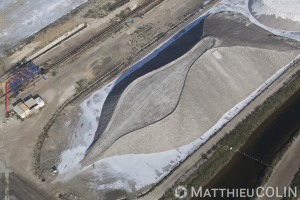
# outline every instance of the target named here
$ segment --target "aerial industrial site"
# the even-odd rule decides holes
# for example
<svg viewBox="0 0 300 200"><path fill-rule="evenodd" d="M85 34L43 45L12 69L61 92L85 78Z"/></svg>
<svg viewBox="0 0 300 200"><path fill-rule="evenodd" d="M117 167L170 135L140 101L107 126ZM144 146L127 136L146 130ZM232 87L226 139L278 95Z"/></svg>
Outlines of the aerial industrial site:
<svg viewBox="0 0 300 200"><path fill-rule="evenodd" d="M130 199L152 200L207 199L300 199L300 2L296 0L86 0L51 1L40 0L1 0L0 8L0 200L120 200Z"/></svg>

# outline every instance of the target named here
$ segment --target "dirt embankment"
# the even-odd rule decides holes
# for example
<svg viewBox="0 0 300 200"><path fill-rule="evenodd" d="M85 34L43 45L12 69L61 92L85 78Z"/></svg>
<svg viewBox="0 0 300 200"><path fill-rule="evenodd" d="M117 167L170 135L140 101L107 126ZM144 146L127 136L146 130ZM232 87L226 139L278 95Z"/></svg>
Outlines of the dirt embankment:
<svg viewBox="0 0 300 200"><path fill-rule="evenodd" d="M178 7L182 2L179 0L173 1L165 0L162 4L153 8L147 13L141 13L144 15L134 17L132 23L127 23L121 28L96 42L88 49L58 67L50 73L46 75L47 80L38 82L35 87L28 88L25 92L21 93L18 97L23 98L30 94L38 94L44 98L47 102L47 106L40 112L23 121L18 120L14 118L9 120L4 124L0 124L1 147L0 152L13 171L19 176L36 185L37 190L42 189L46 191L51 195L55 195L63 188L59 185L41 184L32 171L32 162L31 158L33 154L37 139L45 126L56 111L61 105L90 82L104 75L116 66L121 62L131 57L157 38L157 36L167 31L180 21L188 14L201 7L204 1L192 0L186 1L186 5L182 7ZM124 10L128 5L124 5L110 13L107 13L107 17L100 16L96 18L84 15L90 8L98 12L100 1L89 1L88 7L81 9L77 9L65 17L35 35L35 40L29 42L23 50L18 51L20 54L6 58L1 59L1 69L6 70L10 67L17 55L21 58L28 53L39 49L46 45L78 24L89 22L89 31L85 30L37 60L38 64L45 65L50 64L66 52L75 47L83 40L92 36L101 28L107 24L117 14ZM76 115L70 114L65 117L60 118L60 125L65 126L64 119L66 120ZM54 147L53 143L49 142L48 148L53 156ZM53 131L50 135L56 138L56 134L62 133ZM4 106L0 106L0 113L5 113ZM147 34L142 33L147 25ZM70 131L64 135L71 135L73 131ZM140 1L131 1L131 3L140 3ZM0 116L2 122L4 116ZM131 45L134 41L136 45ZM10 100L14 102L15 98ZM52 166L51 162L48 166Z"/></svg>
<svg viewBox="0 0 300 200"><path fill-rule="evenodd" d="M235 118L224 127L221 131L205 144L190 157L176 170L150 193L141 199L148 199L159 198L165 193L164 197L161 199L168 199L174 196L174 188L179 185L198 186L202 186L209 181L218 170L227 163L229 159L228 155L233 155L235 151L229 153L228 146L221 147L227 142L224 140L220 143L224 135L235 132L235 130L243 132L249 132L247 135L251 134L254 129L271 114L284 102L298 90L299 90L299 79L300 65L296 64L278 79L259 96L253 101ZM221 157L227 156L220 163L221 158L210 161L210 155L208 160L209 164L201 165L204 159L199 159L203 154L216 151L214 150L219 149ZM290 172L288 172L288 176L284 178L286 186L290 184L285 181L291 178ZM226 140L232 143L236 142L232 135L227 135L232 139ZM287 159L294 156L298 157L294 151ZM255 123L255 127L251 124L256 120L260 120ZM298 80L294 81L297 73ZM287 150L290 152L294 150L294 148ZM277 174L277 168L273 174ZM249 116L251 120L246 120ZM247 129L243 131L243 127ZM250 123L243 123L248 122Z"/></svg>
<svg viewBox="0 0 300 200"><path fill-rule="evenodd" d="M133 57L135 51L140 51L145 46L155 40L160 31L168 31L173 25L182 20L185 15L195 9L195 6L201 6L203 2L191 1L191 4L183 9L178 8L173 6L174 8L179 9L175 16L179 18L167 17L170 12L175 13L175 11L165 12L167 6L169 11L169 2L165 2L158 6L152 9L150 13L144 13L146 17L142 19L138 18L134 18L133 24L129 24L118 32L112 34L113 37L120 39L105 38L99 41L101 46L93 46L91 50L87 50L87 52L78 56L73 60L62 68L61 66L56 70L51 73L51 76L60 78L64 76L72 78L77 74L81 73L75 80L79 80L80 86L75 84L74 87L81 89L87 86L87 83L92 81L106 73L112 68L124 57ZM64 118L62 117L54 126L53 131L50 130L49 138L47 138L46 145L43 146L45 152L50 152L51 156L47 157L47 153L44 153L42 158L44 170L49 170L49 167L58 163L61 150L68 147L67 143L63 148L54 149L54 143L49 141L54 137L53 141L57 141L61 136L59 131L54 131L59 129L61 125L63 130L65 125L70 117ZM126 49L131 49L131 45L127 45L134 41L139 43L139 45L135 45L136 50L132 51L126 51ZM155 15L159 15L167 21L159 21L157 22L150 17ZM145 24L147 24L148 35L139 33L145 29ZM73 129L69 131L69 135L72 135ZM163 23L169 26L159 26ZM67 67L73 68L69 72ZM120 59L111 59L114 57L118 57ZM53 53L50 51L49 56ZM137 41L142 41L141 44ZM98 56L100 55L107 55L105 56ZM76 115L69 115L74 117ZM64 115L63 111L62 115Z"/></svg>
<svg viewBox="0 0 300 200"><path fill-rule="evenodd" d="M120 154L153 153L175 149L193 141L204 133L227 111L246 97L279 69L295 57L299 52L297 48L269 36L269 33L254 25L246 26L247 20L239 15L219 14L204 19L203 35L219 39L218 47L213 50L208 51L194 63L187 78L179 104L174 113L162 120L159 113L152 109L153 114L149 120L149 112L142 112L143 108L150 107L142 98L150 99L151 94L142 92L154 84L149 84L142 87L137 84L142 84L140 80L128 86L131 90L135 87L141 89L136 92L141 99L136 99L137 105L129 109L130 102L120 102L116 97L122 95L123 100L132 101L137 95L127 95L127 85L140 76L135 77L133 72L128 78L128 84L124 84L127 78L121 81L109 95L104 105L99 126L95 138L95 142L84 160L85 164L94 162L98 159ZM159 66L154 59L143 66L148 70L153 62L155 66ZM160 97L160 102L153 101L151 105L164 104L164 98ZM138 119L129 118L131 112L138 115ZM202 30L190 30L194 34L202 34ZM133 128L137 126L144 127L140 130L124 128L127 127ZM161 72L160 86L165 79ZM163 54L159 54L156 58L164 60ZM189 40L183 36L177 42ZM150 120L160 121L154 124L149 123ZM175 47L171 47L172 50L181 51ZM137 144L131 147L126 144ZM117 91L120 86L124 90ZM141 125L145 116L145 124ZM194 54L190 51L186 54ZM139 71L145 71L143 67ZM257 77L253 81L252 77ZM99 136L99 142L96 141Z"/></svg>
<svg viewBox="0 0 300 200"><path fill-rule="evenodd" d="M290 143L285 151L281 154L281 158L277 163L276 165L271 168L272 170L272 174L271 172L270 177L266 177L267 181L263 186L264 188L271 187L275 188L278 187L279 189L279 194L283 194L283 187L287 187L291 184L294 177L300 167L300 159L298 153L299 151L300 153L300 135L298 132L297 137L295 137ZM257 199L262 200L267 199L268 198L262 197ZM282 198L278 198L276 199L280 199Z"/></svg>
<svg viewBox="0 0 300 200"><path fill-rule="evenodd" d="M221 15L211 16L206 22L206 28L204 32L209 35L207 30L211 30L210 34L223 42L218 44L220 46L205 53L194 63L188 76L182 93L180 101L174 112L166 119L145 128L130 133L116 141L104 154L103 156L99 155L96 159L122 154L141 153L150 153L168 150L176 147L170 146L174 144L180 146L176 141L188 143L193 140L190 136L194 135L197 139L208 128L217 121L222 114L249 95L255 89L263 83L280 68L291 61L300 52L297 48L291 45L286 44L282 41L269 36L269 33L252 24L245 26L248 22L242 17L238 15L234 15L220 14ZM165 186L160 188L158 194L156 189L145 198L152 199L157 199L178 177L186 172L186 168L180 168L182 171L175 170L176 175L171 174L172 178L168 178L161 184ZM188 168L196 164L192 161L200 159L202 153L210 149L212 145L226 133L224 130L228 130L228 126L222 130L222 134L219 134L202 147L200 153L197 153L198 157L190 156L194 159L182 165ZM143 82L143 76L129 85L127 92L131 90L142 88L138 84ZM77 189L85 185L75 178L69 182L76 183ZM232 34L232 30L239 32L240 38ZM142 96L141 99L147 99L147 94L140 92ZM250 35L255 39L244 40ZM148 74L153 77L162 71L158 71L158 73ZM124 96L123 100L127 100L132 98ZM234 125L230 122L229 128L233 128ZM240 120L247 115L242 114ZM101 184L101 180L97 180L97 184ZM122 106L118 111L124 111ZM162 74L160 81L164 79ZM129 119L128 124L132 123ZM153 86L148 83L149 87ZM256 77L255 81L252 77Z"/></svg>

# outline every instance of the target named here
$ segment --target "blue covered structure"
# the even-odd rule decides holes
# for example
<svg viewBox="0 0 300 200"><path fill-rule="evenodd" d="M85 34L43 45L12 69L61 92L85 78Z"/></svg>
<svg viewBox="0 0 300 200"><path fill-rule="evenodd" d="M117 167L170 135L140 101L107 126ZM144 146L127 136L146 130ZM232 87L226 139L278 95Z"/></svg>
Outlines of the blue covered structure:
<svg viewBox="0 0 300 200"><path fill-rule="evenodd" d="M9 76L8 80L10 89L14 92L14 93L16 97L18 93L17 92L26 88L30 85L33 84L41 78L46 78L41 74L41 70L31 62L27 64L22 66L23 67L18 68L12 72Z"/></svg>

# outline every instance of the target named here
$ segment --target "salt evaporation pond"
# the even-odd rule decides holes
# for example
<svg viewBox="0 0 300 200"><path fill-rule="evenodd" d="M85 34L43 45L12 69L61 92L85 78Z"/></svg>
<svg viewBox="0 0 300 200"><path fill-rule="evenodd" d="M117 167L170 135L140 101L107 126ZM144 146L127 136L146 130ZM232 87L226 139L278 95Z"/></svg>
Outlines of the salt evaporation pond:
<svg viewBox="0 0 300 200"><path fill-rule="evenodd" d="M45 0L1 0L0 3L0 56L3 51L8 49L42 29L54 21L58 19L83 3L87 2L87 0L51 0L53 1Z"/></svg>

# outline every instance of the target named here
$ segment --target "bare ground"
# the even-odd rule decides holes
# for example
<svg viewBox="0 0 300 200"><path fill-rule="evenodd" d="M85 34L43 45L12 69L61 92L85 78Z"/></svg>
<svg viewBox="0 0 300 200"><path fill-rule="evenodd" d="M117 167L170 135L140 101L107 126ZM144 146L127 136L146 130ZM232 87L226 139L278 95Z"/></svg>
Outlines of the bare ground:
<svg viewBox="0 0 300 200"><path fill-rule="evenodd" d="M163 118L169 113L160 108L160 113L154 108L159 108L160 103L166 108L174 109L174 105L170 102L165 106L163 99L163 93L158 103L152 103L154 107L149 106L143 98L150 99L151 93L146 93L148 87L152 87L153 84L140 85L142 81L136 81L128 87L136 89L136 95L131 94L129 89L118 91L118 86L115 87L106 100L95 137L95 142L82 163L87 164L103 158L121 154L150 153L159 152L177 148L191 142L203 134L227 111L246 97L280 68L288 63L298 54L297 48L270 37L267 32L262 30L254 25L245 26L247 20L239 15L225 14L219 14L204 19L203 35L218 38L220 47L225 46L226 48L217 47L207 52L194 63L188 75L178 107L170 116ZM133 107L129 108L134 96L138 99ZM127 82L122 80L120 87L126 87ZM162 73L161 80L157 84L161 85L165 79ZM122 95L122 101L118 102L117 95ZM130 118L131 112L138 119ZM152 111L145 111L141 108L148 108ZM186 54L198 54L194 51ZM151 68L151 63L144 68ZM186 66L187 62L179 65ZM276 52L269 50L276 48ZM170 82L169 87L175 85ZM126 98L128 102L122 102ZM138 131L139 127L145 127ZM151 121L157 122L152 125ZM104 123L108 123L107 128Z"/></svg>
<svg viewBox="0 0 300 200"><path fill-rule="evenodd" d="M200 148L193 154L175 170L161 183L157 186L149 193L141 198L139 199L147 200L158 199L163 196L166 190L175 185L180 183L181 178L185 178L187 174L192 174L193 170L197 169L197 165L194 164L200 161L199 159L203 153L207 153L207 151L211 149L224 135L234 129L238 123L251 113L259 105L260 105L267 99L271 96L279 89L284 86L285 83L290 80L295 73L300 69L299 65L294 68L290 68L286 73L277 80L267 89L259 96L254 100L237 116L232 120L224 127L223 127L221 131L213 137Z"/></svg>
<svg viewBox="0 0 300 200"><path fill-rule="evenodd" d="M47 191L48 195L54 196L62 190L60 185L41 184L32 173L31 159L36 140L42 129L55 111L61 104L73 95L76 85L76 81L83 79L88 81L93 80L94 77L102 75L106 71L105 67L111 68L116 65L122 60L127 58L130 54L134 54L157 35L168 29L171 25L179 21L188 13L201 6L203 1L190 0L181 6L177 6L181 3L179 0L175 2L167 0L159 6L155 8L141 18L134 18L134 23L123 27L123 29L105 40L96 44L88 50L67 63L60 66L55 76L47 75L48 80L39 82L37 87L26 90L20 97L25 96L30 93L34 94L38 93L49 103L41 112L27 119L23 122L16 119L11 119L5 124L0 124L0 138L2 138L0 144L0 152L9 165L11 169L17 173L20 177L25 177L27 182L32 182L36 190L41 189ZM46 61L50 63L57 58L64 52L74 48L78 43L73 41L80 41L95 32L92 31L88 32L84 32L43 57L36 62L43 65ZM14 58L2 59L0 68L4 70L8 69L13 62L15 62ZM94 31L110 19L108 18L102 20L88 19L90 24L94 21ZM25 51L30 51L38 46L29 46L34 44L39 45L39 40L31 42ZM139 26L142 30L146 27L150 26L150 34L138 33ZM84 188L78 188L79 193L88 197L89 191ZM86 22L87 20L78 14L78 23ZM46 148L53 149L54 143L49 142ZM62 24L67 23L75 18L70 18L60 23ZM52 39L56 38L60 33L54 33ZM0 112L4 113L3 106L0 106ZM60 122L60 126L65 126L65 122ZM68 116L69 118L76 115L73 113ZM279 43L276 47L284 46ZM70 188L77 188L71 184ZM56 133L53 129L52 136ZM1 115L1 121L5 119ZM50 38L44 41L50 41ZM25 52L20 58L27 53ZM115 12L116 13L125 7ZM57 125L57 130L60 129ZM60 25L54 27L58 28ZM66 26L64 30L68 29ZM46 168L51 165L50 163Z"/></svg>
<svg viewBox="0 0 300 200"><path fill-rule="evenodd" d="M237 46L239 40L235 37L233 40L234 45L230 44L229 28L227 34L224 38L225 47L219 47L206 52L203 56L201 56L191 69L178 106L174 112L168 117L159 122L142 129L133 132L123 137L113 144L103 156L99 155L96 159L117 155L131 153L149 153L169 150L188 143L192 141L191 137L198 138L206 130L219 119L220 116L238 102L247 96L277 70L286 64L296 56L299 52L296 47L286 45L281 41L273 41L274 38L261 34L263 44L252 42L242 41L243 46ZM159 188L158 195L162 195L165 189L185 172L176 170L172 180L168 178L161 184L167 187ZM90 177L83 176L75 178L71 181L75 189L84 187L84 181L79 181L83 179L87 181ZM223 134L216 136L201 148L202 153L209 149ZM141 78L128 87L127 93L136 86L145 79ZM149 199L157 199L157 192L149 193ZM194 164L193 160L183 164L187 169ZM274 43L273 49L279 47L279 51L271 50ZM256 33L253 29L249 34ZM218 39L223 39L219 34ZM174 144L178 144L178 146L170 146ZM197 153L199 159L201 154ZM250 109L254 109L250 104ZM232 22L228 20L229 25ZM226 24L222 26L227 28ZM259 38L258 34L254 36ZM148 75L151 77L154 73ZM254 81L253 77L257 77ZM124 97L123 100L128 98Z"/></svg>
<svg viewBox="0 0 300 200"><path fill-rule="evenodd" d="M36 144L37 139L43 128L59 106L74 94L77 81L84 79L88 82L93 80L97 77L101 76L125 59L141 49L147 44L156 38L157 35L169 29L172 25L180 21L187 14L202 6L204 1L188 0L185 6L178 6L180 2L179 0L175 2L166 0L160 5L154 8L148 13L142 16L143 18L138 17L134 18L133 23L127 25L117 32L108 36L104 39L97 42L84 52L60 66L51 73L46 76L47 80L40 81L36 86L29 88L17 97L22 98L30 94L38 94L47 101L47 106L40 112L23 121L14 118L7 121L2 114L0 117L1 122L0 127L0 152L4 159L12 170L21 177L36 186L36 190L42 189L47 191L50 196L56 196L61 189L59 184L50 186L46 183L42 184L33 173L32 168L32 162L33 150ZM79 23L88 22L91 28L86 32L82 32L59 47L51 51L47 54L36 61L38 64L45 65L49 64L66 52L78 45L78 41L85 39L92 35L106 24L114 14L118 13L129 5L125 5L116 10L106 18L87 18L83 16L86 12L79 9L78 14L74 13L67 17L60 20L55 24L37 34L35 40L21 48L16 54L6 58L1 58L0 65L2 72L7 70L17 60L28 54L33 50L41 49L45 43L50 42L74 25L72 21ZM148 26L148 35L135 30L144 30L146 25ZM49 142L47 146L53 150L56 144L55 142ZM54 134L61 134L53 129L51 136L55 138ZM4 114L4 107L2 103L0 109L0 113ZM94 5L92 1L88 8L93 8ZM58 145L59 151L67 146L63 147ZM60 125L65 126L65 122L61 121ZM9 100L13 103L16 99L13 98ZM51 167L51 163L44 167L46 168ZM134 42L135 49L130 45Z"/></svg>

